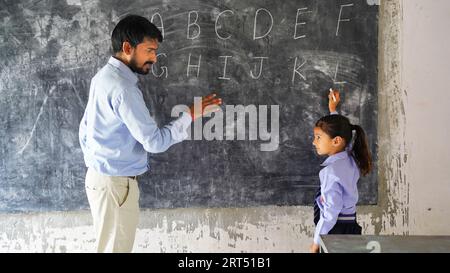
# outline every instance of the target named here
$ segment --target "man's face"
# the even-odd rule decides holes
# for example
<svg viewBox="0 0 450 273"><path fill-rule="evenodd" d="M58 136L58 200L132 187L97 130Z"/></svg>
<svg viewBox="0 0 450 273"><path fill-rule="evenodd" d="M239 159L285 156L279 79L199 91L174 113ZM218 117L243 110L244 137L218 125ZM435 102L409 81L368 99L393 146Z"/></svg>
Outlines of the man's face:
<svg viewBox="0 0 450 273"><path fill-rule="evenodd" d="M131 59L130 60L129 65L133 72L144 75L149 74L152 64L156 63L157 59L157 55L158 43L157 39L151 39L145 38L142 43L138 44L132 51Z"/></svg>

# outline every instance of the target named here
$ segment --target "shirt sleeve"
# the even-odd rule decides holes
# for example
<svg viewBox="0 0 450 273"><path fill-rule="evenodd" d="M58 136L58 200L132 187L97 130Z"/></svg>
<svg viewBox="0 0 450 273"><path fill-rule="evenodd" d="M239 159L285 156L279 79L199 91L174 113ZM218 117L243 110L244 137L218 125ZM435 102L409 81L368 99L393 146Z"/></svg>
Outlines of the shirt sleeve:
<svg viewBox="0 0 450 273"><path fill-rule="evenodd" d="M136 89L132 89L130 90L126 90L119 95L113 105L114 111L118 117L127 127L131 134L138 142L142 144L145 150L150 153L160 153L165 151L174 144L182 141L188 137L187 129L193 121L188 113L183 112L180 118L161 128L159 128L155 120L151 117L143 99L141 91Z"/></svg>
<svg viewBox="0 0 450 273"><path fill-rule="evenodd" d="M79 130L79 141L83 154L85 153L86 149L86 130L87 126L86 113L86 109L83 116L83 117L80 123Z"/></svg>
<svg viewBox="0 0 450 273"><path fill-rule="evenodd" d="M325 187L322 191L322 195L323 199L322 208L321 212L320 219L316 227L314 237L314 243L319 245L319 236L327 234L335 225L337 221L339 215L342 210L343 206L343 193L342 186L337 182L332 182L330 187Z"/></svg>

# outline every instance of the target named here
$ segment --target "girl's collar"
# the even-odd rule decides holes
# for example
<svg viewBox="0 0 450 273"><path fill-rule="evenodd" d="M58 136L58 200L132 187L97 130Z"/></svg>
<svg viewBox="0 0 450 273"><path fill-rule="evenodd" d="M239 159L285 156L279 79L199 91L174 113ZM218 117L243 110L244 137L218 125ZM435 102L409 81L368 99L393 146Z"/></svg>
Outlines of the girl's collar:
<svg viewBox="0 0 450 273"><path fill-rule="evenodd" d="M338 153L337 153L328 157L321 165L321 166L325 167L330 165L338 160L343 159L344 159L348 158L350 150L348 147L343 151Z"/></svg>

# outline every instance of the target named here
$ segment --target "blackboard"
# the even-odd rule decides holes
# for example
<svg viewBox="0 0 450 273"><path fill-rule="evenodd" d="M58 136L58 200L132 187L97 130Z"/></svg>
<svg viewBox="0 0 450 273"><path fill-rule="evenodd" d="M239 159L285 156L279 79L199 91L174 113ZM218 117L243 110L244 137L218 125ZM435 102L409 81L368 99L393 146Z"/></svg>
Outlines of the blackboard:
<svg viewBox="0 0 450 273"><path fill-rule="evenodd" d="M110 57L110 33L117 22L126 14L139 14L152 20L163 32L165 41L160 46L158 62L150 75L140 77L140 87L151 113L160 125L170 122L173 106L193 104L193 98L215 92L223 98L224 105L268 106L268 117L272 117L271 105L279 105L279 129L278 148L273 151L261 151L261 144L268 143L260 134L256 140L204 140L190 140L174 146L163 154L149 154L151 170L140 178L141 208L215 207L241 207L275 205L310 205L319 182L318 173L323 158L317 156L312 147L312 128L315 121L327 112L327 89L334 87L342 90L342 113L366 129L375 161L375 172L360 181L360 204L377 204L377 110L378 8L377 1L349 0L258 1L254 0L230 1L202 1L168 0L162 1L76 0L18 1L0 1L0 211L11 212L79 210L88 208L84 187L85 168L78 140L78 127L87 102L90 80ZM237 121L224 126L226 132L236 129Z"/></svg>

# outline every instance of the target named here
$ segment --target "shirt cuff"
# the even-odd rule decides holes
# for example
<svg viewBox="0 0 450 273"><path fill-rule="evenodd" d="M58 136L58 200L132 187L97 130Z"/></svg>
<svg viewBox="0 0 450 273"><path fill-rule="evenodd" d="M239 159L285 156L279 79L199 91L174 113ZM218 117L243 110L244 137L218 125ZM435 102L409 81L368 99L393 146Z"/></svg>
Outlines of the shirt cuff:
<svg viewBox="0 0 450 273"><path fill-rule="evenodd" d="M180 142L184 140L189 136L187 132L187 130L191 124L192 123L192 119L189 113L183 112L181 116L173 123L172 133L172 137L176 142Z"/></svg>
<svg viewBox="0 0 450 273"><path fill-rule="evenodd" d="M315 244L319 244L319 240L320 232L321 226L320 228L319 225L320 223L320 226L323 224L319 222L321 221L319 221L318 225L315 230L314 234L313 241Z"/></svg>
<svg viewBox="0 0 450 273"><path fill-rule="evenodd" d="M338 115L340 114L336 111L332 112L331 111L330 115Z"/></svg>
<svg viewBox="0 0 450 273"><path fill-rule="evenodd" d="M179 119L181 123L182 123L184 128L185 128L189 127L192 122L192 118L190 114L186 112L182 112L182 114L180 118Z"/></svg>
<svg viewBox="0 0 450 273"><path fill-rule="evenodd" d="M319 245L320 243L320 241L319 236L321 235L315 235L313 240L314 244L315 244Z"/></svg>

